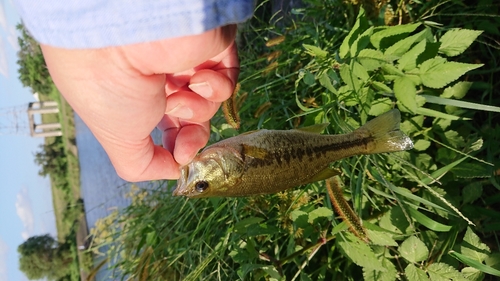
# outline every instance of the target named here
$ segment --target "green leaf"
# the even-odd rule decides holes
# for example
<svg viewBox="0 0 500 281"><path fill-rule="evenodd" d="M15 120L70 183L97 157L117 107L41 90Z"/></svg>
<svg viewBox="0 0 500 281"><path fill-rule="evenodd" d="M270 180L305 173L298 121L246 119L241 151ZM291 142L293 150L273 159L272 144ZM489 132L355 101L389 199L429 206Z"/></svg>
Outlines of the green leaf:
<svg viewBox="0 0 500 281"><path fill-rule="evenodd" d="M324 207L320 207L315 209L309 213L309 217L308 222L311 223L316 219L320 217L325 217L329 219L332 219L333 215L333 211L331 209Z"/></svg>
<svg viewBox="0 0 500 281"><path fill-rule="evenodd" d="M449 162L456 158L456 154L453 150L449 149L446 148L448 147L439 147L436 154L435 159L438 162L448 163Z"/></svg>
<svg viewBox="0 0 500 281"><path fill-rule="evenodd" d="M464 81L460 81L456 83L453 86L445 88L442 94L441 95L442 98L449 98L454 97L458 99L462 99L468 91L472 85L474 83L470 82Z"/></svg>
<svg viewBox="0 0 500 281"><path fill-rule="evenodd" d="M427 259L429 252L425 244L421 240L414 236L410 236L401 244L399 248L399 252L403 258L409 261L414 263L422 261Z"/></svg>
<svg viewBox="0 0 500 281"><path fill-rule="evenodd" d="M337 246L340 248L341 252L359 266L369 269L380 271L386 271L370 247L364 242L349 232L345 232L343 236L339 236L336 241Z"/></svg>
<svg viewBox="0 0 500 281"><path fill-rule="evenodd" d="M398 244L391 236L388 232L377 231L375 230L367 229L366 231L369 239L370 241L373 245L390 246L398 246Z"/></svg>
<svg viewBox="0 0 500 281"><path fill-rule="evenodd" d="M395 227L390 220L392 219L399 229L406 229L409 225L405 218L402 212L400 207L395 207L396 209L392 208L388 213L384 214L380 222L380 226L388 230L392 231L393 227ZM409 199L437 209L438 210L445 211L447 210L438 205L419 196L416 196L406 189L394 186L391 182L385 182L392 191L405 197ZM383 183L381 175L375 170L369 167L370 172L378 182ZM432 175L437 177L439 175Z"/></svg>
<svg viewBox="0 0 500 281"><path fill-rule="evenodd" d="M422 183L425 185L427 185L434 181L434 179L435 179L439 180L442 177L452 169L466 159L468 159L465 157L460 159L459 159L435 171L431 174L431 177L429 177L422 179Z"/></svg>
<svg viewBox="0 0 500 281"><path fill-rule="evenodd" d="M483 192L483 188L481 182L474 182L467 185L466 185L462 191L462 196L463 204L466 204L471 203L480 198Z"/></svg>
<svg viewBox="0 0 500 281"><path fill-rule="evenodd" d="M399 108L403 111L408 111L412 113L415 113L417 109L416 96L416 88L414 83L407 77L403 76L398 78L394 81L394 93L397 99L405 109ZM399 103L398 106L399 107Z"/></svg>
<svg viewBox="0 0 500 281"><path fill-rule="evenodd" d="M328 56L328 52L323 50L322 49L318 47L313 45L303 44L302 46L305 48L307 53L313 56L324 58Z"/></svg>
<svg viewBox="0 0 500 281"><path fill-rule="evenodd" d="M382 256L380 260L381 260L382 265L386 271L382 271L373 269L369 269L365 267L363 269L363 280L366 281L393 281L397 280L398 275L398 271L397 271L395 266L391 261L390 259L384 256Z"/></svg>
<svg viewBox="0 0 500 281"><path fill-rule="evenodd" d="M383 44L382 40L390 40L392 36L408 34L414 31L421 23L415 23L413 24L400 25L388 27L384 29L373 34L370 38L370 42L371 42L373 46L380 50Z"/></svg>
<svg viewBox="0 0 500 281"><path fill-rule="evenodd" d="M465 143L465 142L462 136L459 135L459 133L453 130L448 130L444 133L445 139L446 139L448 144L455 148L459 148L464 147Z"/></svg>
<svg viewBox="0 0 500 281"><path fill-rule="evenodd" d="M262 223L263 224L258 224L248 228L246 234L249 236L271 235L275 234L279 232L279 228L274 225Z"/></svg>
<svg viewBox="0 0 500 281"><path fill-rule="evenodd" d="M451 120L471 120L470 118L460 117L452 115L438 111L422 107L418 107L416 111L417 114L433 117L446 119Z"/></svg>
<svg viewBox="0 0 500 281"><path fill-rule="evenodd" d="M368 71L372 71L379 68L379 67L384 64L388 62L385 56L381 51L370 49L364 49L359 52L359 53L356 58L357 61Z"/></svg>
<svg viewBox="0 0 500 281"><path fill-rule="evenodd" d="M381 98L372 102L372 104L368 114L372 116L378 116L388 111L393 108L393 103L391 99L389 98Z"/></svg>
<svg viewBox="0 0 500 281"><path fill-rule="evenodd" d="M421 281L430 280L425 271L421 269L416 267L411 263L405 268L405 274L408 280L409 281Z"/></svg>
<svg viewBox="0 0 500 281"><path fill-rule="evenodd" d="M388 212L384 213L384 214L380 220L379 225L383 228L391 232L402 234L406 234L409 229L410 225L405 216L402 210L399 206L396 206L391 208Z"/></svg>
<svg viewBox="0 0 500 281"><path fill-rule="evenodd" d="M414 144L414 149L418 151L423 151L427 149L430 146L431 142L427 140L423 139L418 139Z"/></svg>
<svg viewBox="0 0 500 281"><path fill-rule="evenodd" d="M423 123L424 121L424 117L420 115L418 115L413 117L409 120L404 120L406 121L402 122L400 128L404 133L409 134L422 130Z"/></svg>
<svg viewBox="0 0 500 281"><path fill-rule="evenodd" d="M410 74L405 77L409 79L414 83L415 86L419 86L423 84L422 83L420 77L417 75ZM421 97L418 94L417 99L420 98L422 100L422 104L426 103L425 102L425 99Z"/></svg>
<svg viewBox="0 0 500 281"><path fill-rule="evenodd" d="M237 232L241 232L246 233L248 228L259 223L264 220L263 218L255 217L250 217L237 222L234 226L234 231Z"/></svg>
<svg viewBox="0 0 500 281"><path fill-rule="evenodd" d="M417 95L416 97L416 101L417 105L419 108L423 106L423 104L424 106L426 102L425 98L420 95Z"/></svg>
<svg viewBox="0 0 500 281"><path fill-rule="evenodd" d="M443 263L432 263L427 269L427 271L429 275L431 280L436 281L451 281L449 280L458 281L467 281L460 272L459 272L453 267L447 264Z"/></svg>
<svg viewBox="0 0 500 281"><path fill-rule="evenodd" d="M425 51L423 53L419 54L418 58L416 60L416 65L418 66L422 64L424 62L430 59L436 58L438 55L438 51L440 44L439 42L427 42L425 47Z"/></svg>
<svg viewBox="0 0 500 281"><path fill-rule="evenodd" d="M461 76L467 72L480 67L484 64L470 64L455 62L447 62L445 58L437 58L429 59L421 64L420 69L420 77L423 84L424 85L431 88L441 88L456 80Z"/></svg>
<svg viewBox="0 0 500 281"><path fill-rule="evenodd" d="M432 32L431 32L430 28L426 28L420 32L416 34L403 39L404 40L400 40L385 50L385 55L391 55L397 57L399 57L403 55L413 46L415 42L419 42L423 40L428 41L432 40L433 38Z"/></svg>
<svg viewBox="0 0 500 281"><path fill-rule="evenodd" d="M398 68L404 70L411 70L416 68L417 66L417 60L420 54L421 54L425 51L427 42L425 41L427 40L423 40L420 42L410 50L403 55L398 61Z"/></svg>
<svg viewBox="0 0 500 281"><path fill-rule="evenodd" d="M482 263L488 256L490 252L490 248L486 244L482 243L479 237L474 233L470 227L467 228L461 247L461 254L474 259Z"/></svg>
<svg viewBox="0 0 500 281"><path fill-rule="evenodd" d="M335 89L327 72L323 72L318 79L320 84L331 92L335 94L337 94L337 90Z"/></svg>
<svg viewBox="0 0 500 281"><path fill-rule="evenodd" d="M339 224L336 225L332 230L331 235L335 235L343 231L345 231L349 229L349 226L346 221L344 221Z"/></svg>
<svg viewBox="0 0 500 281"><path fill-rule="evenodd" d="M351 46L350 51L350 56L353 58L357 56L360 51L361 50L365 49L370 43L370 37L368 37L372 34L373 30L372 26L365 31L361 34L358 37L353 43Z"/></svg>
<svg viewBox="0 0 500 281"><path fill-rule="evenodd" d="M426 216L417 210L412 208L408 208L408 211L415 220L428 228L437 232L446 232L450 231L452 227L447 225L442 224Z"/></svg>
<svg viewBox="0 0 500 281"><path fill-rule="evenodd" d="M302 270L300 273L300 281L315 281L310 278L312 277L309 277L308 273L304 273Z"/></svg>
<svg viewBox="0 0 500 281"><path fill-rule="evenodd" d="M246 277L249 273L254 272L255 272L256 269L259 269L265 266L266 265L258 264L243 264L239 267L238 272L238 274L242 281L247 279Z"/></svg>
<svg viewBox="0 0 500 281"><path fill-rule="evenodd" d="M294 209L290 214L290 216L292 220L298 227L305 227L308 225L307 221L309 220L308 213L304 211L298 209Z"/></svg>
<svg viewBox="0 0 500 281"><path fill-rule="evenodd" d="M448 129L448 128L451 124L451 120L445 119L437 118L433 120L433 129L444 131Z"/></svg>
<svg viewBox="0 0 500 281"><path fill-rule="evenodd" d="M385 64L381 66L381 68L385 73L383 74L388 75L386 74L398 76L403 76L406 74L400 70L392 64Z"/></svg>
<svg viewBox="0 0 500 281"><path fill-rule="evenodd" d="M380 91L384 93L391 93L393 92L391 88L385 84L381 82L373 80L371 83L372 86L375 90Z"/></svg>
<svg viewBox="0 0 500 281"><path fill-rule="evenodd" d="M477 103L467 102L450 99L439 97L427 95L420 95L425 98L427 102L431 103L451 106L470 109L487 111L494 112L499 112L500 114L500 107L488 105L479 104Z"/></svg>
<svg viewBox="0 0 500 281"><path fill-rule="evenodd" d="M462 178L489 178L493 176L493 167L490 166L485 164L479 163L465 163L454 168L452 171L457 177Z"/></svg>
<svg viewBox="0 0 500 281"><path fill-rule="evenodd" d="M355 61L353 61L352 64L352 72L355 76L359 78L364 82L369 80L370 78L370 77L367 71L362 65Z"/></svg>
<svg viewBox="0 0 500 281"><path fill-rule="evenodd" d="M352 73L352 68L348 65L344 64L340 67L340 71L339 71L341 78L346 85L352 90L356 92L358 92L361 87L361 83L357 77Z"/></svg>
<svg viewBox="0 0 500 281"><path fill-rule="evenodd" d="M391 185L391 189L396 193L401 195L416 202L419 202L427 206L429 206L441 211L447 211L447 210L440 206L424 198L415 195L406 189L405 189Z"/></svg>
<svg viewBox="0 0 500 281"><path fill-rule="evenodd" d="M315 77L311 72L307 71L306 70L303 81L309 86L310 86L314 85L316 81Z"/></svg>
<svg viewBox="0 0 500 281"><path fill-rule="evenodd" d="M367 20L365 16L365 12L363 8L360 8L356 21L354 25L351 29L349 33L344 39L340 47L339 48L339 54L340 58L345 59L349 53L351 46L361 33L368 28L368 24Z"/></svg>
<svg viewBox="0 0 500 281"><path fill-rule="evenodd" d="M444 54L448 56L456 56L464 52L476 39L482 32L482 31L464 29L460 29L456 28L457 29L452 29L448 31L438 41L442 43L439 49L439 52Z"/></svg>
<svg viewBox="0 0 500 281"><path fill-rule="evenodd" d="M425 170L428 170L434 167L431 166L435 165L433 157L432 158L429 154L423 153L421 153L416 156L414 164L418 167Z"/></svg>
<svg viewBox="0 0 500 281"><path fill-rule="evenodd" d="M152 230L154 231L149 232L146 237L146 244L150 246L151 246L155 245L156 237L157 239L156 231Z"/></svg>
<svg viewBox="0 0 500 281"><path fill-rule="evenodd" d="M500 269L500 252L495 252L490 255L489 255L485 261L485 264L496 269Z"/></svg>
<svg viewBox="0 0 500 281"><path fill-rule="evenodd" d="M355 91L352 89L347 85L340 87L338 93L338 100L344 102L346 106L354 106L358 104L358 99Z"/></svg>
<svg viewBox="0 0 500 281"><path fill-rule="evenodd" d="M484 264L474 259L467 256L454 251L450 251L449 254L451 256L463 263L467 265L475 268L485 273L500 277L500 270L498 270L494 268Z"/></svg>
<svg viewBox="0 0 500 281"><path fill-rule="evenodd" d="M462 269L461 272L467 280L472 281L480 281L484 280L484 273L472 267L466 267Z"/></svg>
<svg viewBox="0 0 500 281"><path fill-rule="evenodd" d="M271 279L269 280L286 280L285 278L281 276L274 266L265 266L261 268L261 269L266 272Z"/></svg>

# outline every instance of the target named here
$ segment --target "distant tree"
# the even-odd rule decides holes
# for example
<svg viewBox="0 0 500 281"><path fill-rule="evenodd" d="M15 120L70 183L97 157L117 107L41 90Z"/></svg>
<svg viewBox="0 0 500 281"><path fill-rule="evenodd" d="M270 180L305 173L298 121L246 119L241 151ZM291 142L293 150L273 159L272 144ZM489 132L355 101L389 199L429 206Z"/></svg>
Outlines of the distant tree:
<svg viewBox="0 0 500 281"><path fill-rule="evenodd" d="M44 235L31 237L18 247L20 269L26 276L29 280L33 280L45 278L49 280L58 280L65 276L69 273L69 265L72 261L69 249L66 244L60 244L48 234Z"/></svg>
<svg viewBox="0 0 500 281"><path fill-rule="evenodd" d="M62 177L66 175L67 171L67 160L64 148L64 145L61 137L56 137L52 143L46 143L39 146L41 150L34 155L35 157L34 162L40 166L39 174L43 176L49 175L58 176Z"/></svg>
<svg viewBox="0 0 500 281"><path fill-rule="evenodd" d="M37 92L42 95L47 95L51 92L53 83L48 70L42 53L39 45L35 39L31 36L22 23L19 23L16 27L20 32L22 36L18 38L18 42L20 49L18 53L18 62L19 67L18 71L20 80L25 87L30 87L33 92Z"/></svg>

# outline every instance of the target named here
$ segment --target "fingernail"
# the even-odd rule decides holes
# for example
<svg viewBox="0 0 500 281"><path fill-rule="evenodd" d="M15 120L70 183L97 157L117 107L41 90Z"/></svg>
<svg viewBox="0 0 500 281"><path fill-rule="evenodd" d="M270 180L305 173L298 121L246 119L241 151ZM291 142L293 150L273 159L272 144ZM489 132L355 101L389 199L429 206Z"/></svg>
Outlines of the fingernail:
<svg viewBox="0 0 500 281"><path fill-rule="evenodd" d="M201 96L205 98L210 98L213 94L213 90L211 86L206 82L201 82L203 83L197 83L191 84L188 86L191 90L195 92Z"/></svg>
<svg viewBox="0 0 500 281"><path fill-rule="evenodd" d="M179 118L184 119L191 119L193 116L193 112L190 108L186 107L181 104L177 104L175 107L170 110L166 111L165 114Z"/></svg>

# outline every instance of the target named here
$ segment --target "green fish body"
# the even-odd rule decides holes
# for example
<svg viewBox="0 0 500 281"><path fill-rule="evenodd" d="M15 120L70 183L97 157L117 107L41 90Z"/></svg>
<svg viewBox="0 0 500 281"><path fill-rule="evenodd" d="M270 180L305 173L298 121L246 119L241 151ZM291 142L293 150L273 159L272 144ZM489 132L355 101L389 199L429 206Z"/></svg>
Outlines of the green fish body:
<svg viewBox="0 0 500 281"><path fill-rule="evenodd" d="M181 175L173 194L191 197L233 197L275 193L294 187L332 177L339 172L329 167L332 162L348 157L358 155L400 151L411 149L413 145L412 141L399 130L400 120L400 112L394 109L370 121L352 133L336 135L319 135L318 127L289 130L260 130L242 134L219 142L207 147L194 158L192 162L181 168Z"/></svg>

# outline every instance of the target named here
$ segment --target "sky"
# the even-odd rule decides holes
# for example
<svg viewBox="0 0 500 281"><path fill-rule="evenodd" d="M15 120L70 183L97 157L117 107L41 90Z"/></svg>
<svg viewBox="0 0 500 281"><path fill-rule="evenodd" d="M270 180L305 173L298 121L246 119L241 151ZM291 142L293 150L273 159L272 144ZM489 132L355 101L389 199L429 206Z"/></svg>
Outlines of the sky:
<svg viewBox="0 0 500 281"><path fill-rule="evenodd" d="M35 100L29 88L24 88L19 81L17 72L16 55L18 49L17 40L18 34L15 28L20 19L10 0L0 0L0 177L1 181L0 192L0 281L20 281L27 280L23 273L18 270L18 260L17 247L29 237L48 233L56 237L56 230L49 179L38 175L39 168L34 162L34 153L40 150L39 145L43 143L43 138L30 138L26 111L28 103ZM15 133L9 128L17 124L19 129Z"/></svg>

